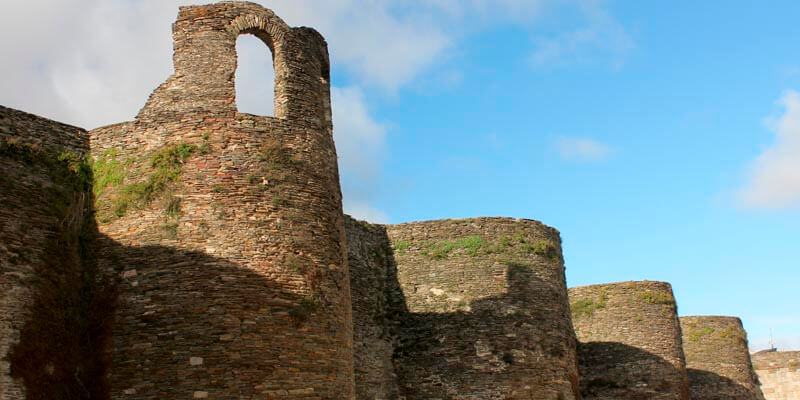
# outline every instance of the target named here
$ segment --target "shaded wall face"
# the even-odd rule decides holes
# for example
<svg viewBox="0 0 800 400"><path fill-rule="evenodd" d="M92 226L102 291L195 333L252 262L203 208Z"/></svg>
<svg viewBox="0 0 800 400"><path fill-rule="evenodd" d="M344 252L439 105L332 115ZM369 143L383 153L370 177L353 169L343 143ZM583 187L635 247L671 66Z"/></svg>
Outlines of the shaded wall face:
<svg viewBox="0 0 800 400"><path fill-rule="evenodd" d="M106 398L103 376L104 344L91 317L100 315L92 310L94 283L94 271L88 249L94 229L91 213L90 172L81 157L88 151L88 139L85 130L0 106L0 398L6 400L29 398L68 398L90 392L93 398ZM94 346L86 347L86 340L93 341Z"/></svg>
<svg viewBox="0 0 800 400"><path fill-rule="evenodd" d="M760 383L764 396L768 400L787 400L800 398L800 352L768 352L764 353L757 353L752 356L754 367Z"/></svg>
<svg viewBox="0 0 800 400"><path fill-rule="evenodd" d="M357 399L397 399L399 395L396 371L393 359L394 354L397 323L404 314L405 308L397 281L396 269L390 243L384 227L358 221L346 215L345 222L348 250L348 263L350 271L353 314L354 368Z"/></svg>
<svg viewBox="0 0 800 400"><path fill-rule="evenodd" d="M670 284L644 281L578 287L569 289L572 318L578 340L579 358L582 396L586 399L616 399L643 398L688 400L688 382L681 342L681 332Z"/></svg>
<svg viewBox="0 0 800 400"><path fill-rule="evenodd" d="M319 34L306 28L289 28L269 11L251 3L218 3L210 6L182 7L174 27L176 73L155 90L135 121L97 129L90 133L92 153L102 167L101 183L95 187L100 230L108 239L102 249L103 266L121 279L122 296L113 343L112 393L115 398L150 399L194 397L201 398L353 398L352 329L349 282L337 164L327 106L327 50ZM234 104L235 38L242 33L254 33L276 50L276 119L236 113Z"/></svg>
<svg viewBox="0 0 800 400"><path fill-rule="evenodd" d="M398 323L394 363L402 395L409 399L448 398L479 399L577 399L577 376L574 338L569 318L560 241L558 232L535 221L493 218L462 219L386 226L397 267L397 277L408 312Z"/></svg>
<svg viewBox="0 0 800 400"><path fill-rule="evenodd" d="M738 317L698 316L696 317L681 317L682 340L687 366L692 399L733 399L750 400L763 399L751 362L746 333Z"/></svg>

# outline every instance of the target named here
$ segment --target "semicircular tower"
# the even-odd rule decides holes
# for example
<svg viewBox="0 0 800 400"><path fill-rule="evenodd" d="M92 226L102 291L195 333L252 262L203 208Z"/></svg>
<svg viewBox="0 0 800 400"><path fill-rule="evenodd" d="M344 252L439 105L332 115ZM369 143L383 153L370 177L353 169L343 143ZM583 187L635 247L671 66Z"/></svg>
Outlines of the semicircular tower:
<svg viewBox="0 0 800 400"><path fill-rule="evenodd" d="M175 72L151 96L134 121L95 129L89 134L97 173L97 210L101 232L107 236L101 262L121 277L121 297L113 337L112 397L122 399L207 398L304 398L344 399L354 398L351 307L338 171L330 115L328 48L323 38L311 28L290 28L271 11L253 3L223 2L211 5L181 7L173 28ZM272 51L275 71L275 118L239 113L235 105L236 38L241 34L253 34L265 42L265 51Z"/></svg>
<svg viewBox="0 0 800 400"><path fill-rule="evenodd" d="M573 322L579 343L578 350L581 381L581 392L584 399L616 399L641 398L671 400L689 400L688 381L681 341L681 333L675 301L670 284L662 282L639 281L595 285L569 288L569 296Z"/></svg>
<svg viewBox="0 0 800 400"><path fill-rule="evenodd" d="M576 343L570 320L559 232L536 221L506 218L474 218L409 223L384 226L392 245L397 277L407 312L396 328L398 343L394 353L395 365L401 393L408 399L452 398L475 399L577 399Z"/></svg>
<svg viewBox="0 0 800 400"><path fill-rule="evenodd" d="M683 337L683 344L690 386L691 398L695 400L703 400L724 398L734 400L763 400L763 395L757 383L757 379L751 362L746 333L739 317L719 316L688 316L680 318Z"/></svg>

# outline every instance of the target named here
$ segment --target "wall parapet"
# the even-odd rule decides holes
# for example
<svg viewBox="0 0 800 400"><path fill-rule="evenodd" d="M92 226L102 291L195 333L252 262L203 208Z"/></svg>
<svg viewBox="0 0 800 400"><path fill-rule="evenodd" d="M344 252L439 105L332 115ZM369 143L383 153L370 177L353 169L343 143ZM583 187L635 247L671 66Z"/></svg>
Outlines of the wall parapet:
<svg viewBox="0 0 800 400"><path fill-rule="evenodd" d="M688 380L681 340L681 332L675 301L670 283L649 281L637 281L574 287L569 289L569 294L574 327L579 343L578 348L582 395L584 399L611 399L643 397L658 399L689 400Z"/></svg>
<svg viewBox="0 0 800 400"><path fill-rule="evenodd" d="M722 397L734 400L763 400L763 395L757 383L748 348L747 335L739 318L726 316L688 316L680 318L684 351L686 358L692 400L716 399Z"/></svg>

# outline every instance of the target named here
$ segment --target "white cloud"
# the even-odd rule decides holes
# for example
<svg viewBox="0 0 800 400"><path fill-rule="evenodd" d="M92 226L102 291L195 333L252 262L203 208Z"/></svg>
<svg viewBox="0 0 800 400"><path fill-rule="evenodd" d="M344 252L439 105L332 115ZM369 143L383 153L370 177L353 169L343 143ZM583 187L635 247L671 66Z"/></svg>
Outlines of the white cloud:
<svg viewBox="0 0 800 400"><path fill-rule="evenodd" d="M241 35L237 40L237 67L235 79L236 101L238 111L258 115L274 116L274 71L271 51L260 39L253 35Z"/></svg>
<svg viewBox="0 0 800 400"><path fill-rule="evenodd" d="M417 14L399 15L392 13L393 7L404 2L393 0L362 1L350 0L331 1L305 0L293 0L269 5L291 25L307 25L319 30L328 41L333 63L345 67L355 79L365 84L393 91L412 80L423 70L432 64L450 44L451 40L442 29L429 18Z"/></svg>
<svg viewBox="0 0 800 400"><path fill-rule="evenodd" d="M0 74L8 78L0 81L0 104L90 129L99 126L133 119L152 91L172 73L172 47L171 26L181 5L208 2L204 0L81 0L80 8L69 2L56 0L0 1L0 35L6 38L0 63ZM470 30L496 23L531 21L550 0L422 0L418 2L399 0L337 0L333 1L294 0L290 1L260 1L294 26L313 26L328 40L333 66L348 72L349 87L332 90L336 137L341 157L342 183L345 201L367 204L375 194L384 149L385 129L371 117L366 106L366 89L376 88L391 93L411 82L444 58L444 54ZM237 84L237 104L243 112L272 115L272 69L265 66L270 61L246 61L266 48L244 36L238 43L239 54L244 61L237 73L237 82L249 82L246 90ZM440 74L446 84L458 85L464 78L459 71ZM376 212L370 218L386 218Z"/></svg>
<svg viewBox="0 0 800 400"><path fill-rule="evenodd" d="M535 49L530 57L532 64L538 67L571 64L583 64L600 62L609 65L616 70L624 64L627 55L635 46L634 42L622 25L613 18L603 9L599 7L597 2L582 3L581 9L587 25L574 30L553 35L548 37L541 36L534 39Z"/></svg>
<svg viewBox="0 0 800 400"><path fill-rule="evenodd" d="M610 147L605 144L590 138L561 138L556 141L556 148L563 159L574 161L601 161L606 159L611 155L612 151Z"/></svg>
<svg viewBox="0 0 800 400"><path fill-rule="evenodd" d="M349 215L357 219L367 221L373 223L388 223L389 221L388 215L366 203L361 202L349 201L345 199L343 202L344 213Z"/></svg>
<svg viewBox="0 0 800 400"><path fill-rule="evenodd" d="M780 101L785 109L784 114L776 119L769 120L768 124L776 134L775 142L755 159L750 166L746 185L739 191L739 198L743 205L751 208L774 209L800 206L800 93L790 90L785 93Z"/></svg>
<svg viewBox="0 0 800 400"><path fill-rule="evenodd" d="M373 222L388 222L388 216L370 205L378 192L381 165L384 155L386 128L371 117L362 90L356 87L339 88L333 86L331 93L334 124L334 135L342 178L343 204L346 212L355 217Z"/></svg>

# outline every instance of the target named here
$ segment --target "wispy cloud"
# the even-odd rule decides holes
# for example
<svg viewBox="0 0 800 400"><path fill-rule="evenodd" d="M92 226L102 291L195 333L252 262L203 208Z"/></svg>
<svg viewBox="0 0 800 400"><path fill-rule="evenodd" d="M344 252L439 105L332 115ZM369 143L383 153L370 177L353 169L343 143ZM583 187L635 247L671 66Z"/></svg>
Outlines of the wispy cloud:
<svg viewBox="0 0 800 400"><path fill-rule="evenodd" d="M151 91L172 73L172 40L170 28L180 5L208 3L204 0L82 0L81 7L59 0L39 0L30 2L0 2L0 35L14 39L4 44L0 65L0 75L13 78L0 80L0 104L16 108L90 129L98 126L132 119L143 105ZM295 0L291 1L260 1L294 26L313 26L328 40L334 71L345 71L348 87L334 88L332 92L336 138L341 158L344 201L369 203L376 190L376 175L382 165L385 130L369 113L367 96L387 92L392 93L406 86L441 62L448 50L458 44L474 26L507 23L530 23L551 0L422 0L416 3L397 0L378 0L366 2L354 0ZM247 81L248 90L239 90L236 103L243 112L272 115L272 71L267 57L253 63L241 64L236 81ZM558 48L559 58L588 43L598 45L614 26L600 10L589 27L597 38L574 38ZM263 44L240 37L239 53L243 60L265 50ZM444 85L457 85L465 79L459 70L438 72ZM371 218L385 218L373 212Z"/></svg>
<svg viewBox="0 0 800 400"><path fill-rule="evenodd" d="M599 63L606 64L615 69L621 68L624 63L629 52L635 48L635 43L623 26L595 2L583 3L582 11L585 21L585 25L573 30L548 36L541 36L534 38L535 48L530 56L530 60L533 65L539 67L547 67L571 64L592 64Z"/></svg>
<svg viewBox="0 0 800 400"><path fill-rule="evenodd" d="M558 138L555 145L558 152L563 159L572 161L593 162L606 160L612 153L612 149L607 145L594 139L593 138Z"/></svg>
<svg viewBox="0 0 800 400"><path fill-rule="evenodd" d="M780 117L768 119L767 123L776 134L774 143L760 154L752 163L749 168L746 184L739 192L739 199L745 207L759 209L777 209L800 206L800 93L789 89L780 99L780 103L784 108L784 112Z"/></svg>

